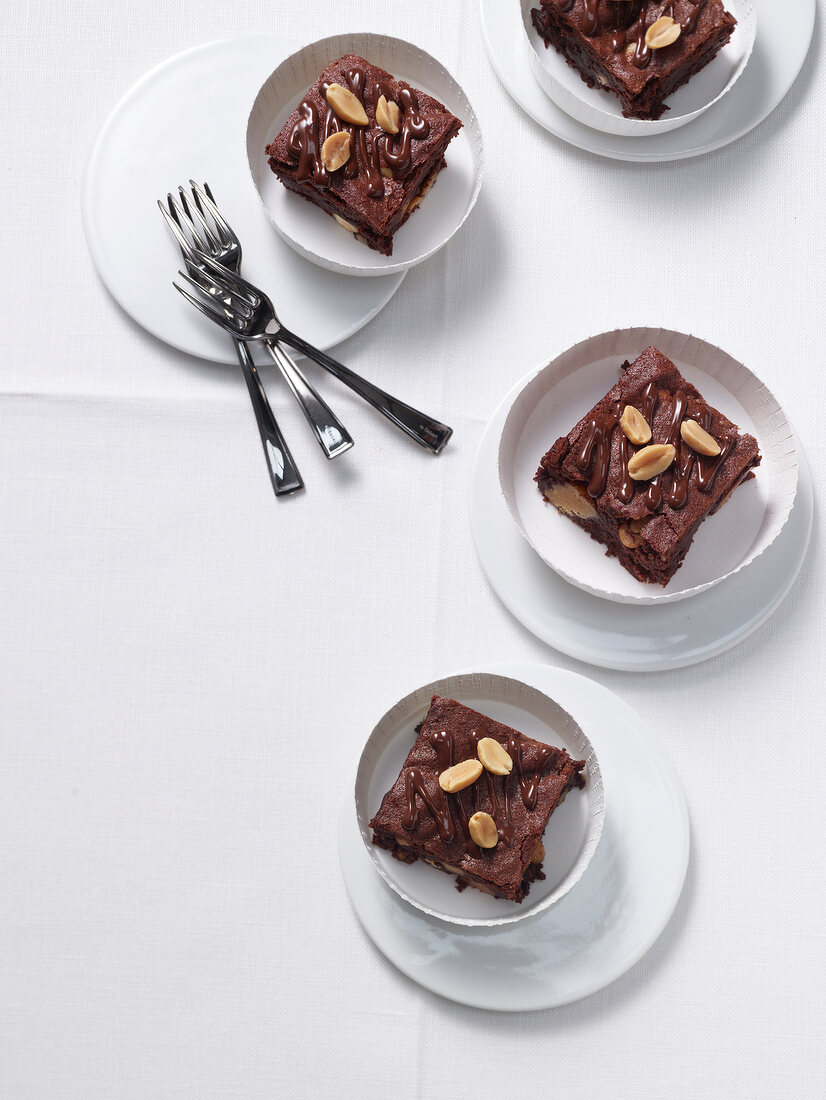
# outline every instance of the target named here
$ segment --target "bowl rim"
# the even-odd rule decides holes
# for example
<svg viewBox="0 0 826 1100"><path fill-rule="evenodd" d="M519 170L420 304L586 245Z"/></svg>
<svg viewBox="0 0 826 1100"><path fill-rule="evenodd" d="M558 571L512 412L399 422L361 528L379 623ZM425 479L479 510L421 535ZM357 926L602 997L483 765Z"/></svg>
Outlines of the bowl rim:
<svg viewBox="0 0 826 1100"><path fill-rule="evenodd" d="M496 928L519 923L548 911L562 900L580 881L591 862L602 838L606 811L604 783L598 757L591 740L577 719L565 708L549 695L533 685L512 677L488 671L466 670L444 676L409 691L384 712L371 731L360 753L354 784L354 805L357 823L362 840L375 869L387 885L403 900L419 911L440 921L468 928ZM376 853L376 847L372 842L369 822L375 810L369 811L363 806L359 788L367 781L366 772L370 765L366 758L375 738L385 735L385 728L394 729L393 723L419 699L424 715L432 695L441 694L458 700L473 693L475 684L477 695L481 680L502 687L504 696L509 691L517 690L553 708L561 721L569 723L581 739L587 762L586 790L591 809L587 830L577 859L552 892L532 907L500 916L472 917L447 914L412 896L386 870Z"/></svg>
<svg viewBox="0 0 826 1100"><path fill-rule="evenodd" d="M324 37L310 42L283 59L260 86L253 100L246 123L245 144L247 165L254 188L271 224L283 239L299 254L317 265L336 272L361 277L378 277L405 272L423 262L442 249L462 228L476 205L484 177L484 143L478 117L465 91L445 65L419 46L396 36L364 31L343 33ZM369 58L371 50L376 52L398 50L404 51L425 66L429 66L455 96L457 102L446 107L461 120L470 148L474 166L473 188L462 215L447 235L426 251L408 260L394 261L392 257L386 257L387 263L373 266L343 262L310 248L287 230L273 214L262 193L257 174L262 156L262 149L252 143L251 132L253 121L261 110L260 103L272 81L284 71L303 61L304 55L320 49L329 49L330 56L340 57L353 52Z"/></svg>

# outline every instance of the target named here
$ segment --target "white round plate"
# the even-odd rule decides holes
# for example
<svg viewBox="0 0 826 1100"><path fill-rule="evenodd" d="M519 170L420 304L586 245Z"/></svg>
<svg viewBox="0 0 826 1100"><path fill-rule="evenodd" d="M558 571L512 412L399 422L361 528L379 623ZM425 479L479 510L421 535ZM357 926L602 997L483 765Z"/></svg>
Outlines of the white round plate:
<svg viewBox="0 0 826 1100"><path fill-rule="evenodd" d="M653 136L665 133L693 121L731 91L745 69L751 55L755 39L757 19L753 0L727 0L727 8L738 21L730 40L717 57L667 99L668 111L658 120L647 120L624 117L619 99L614 94L588 86L560 52L546 45L533 23L530 11L538 6L538 0L520 0L524 28L529 47L528 57L534 76L553 101L576 120L610 134L626 136Z"/></svg>
<svg viewBox="0 0 826 1100"><path fill-rule="evenodd" d="M491 62L503 84L524 111L548 131L577 147L612 159L643 162L669 161L700 155L731 143L761 123L785 96L800 71L808 51L814 27L816 0L796 0L794 18L790 18L788 4L774 1L761 4L754 50L744 73L730 93L688 125L661 135L641 137L618 136L601 132L578 122L551 101L532 73L519 3L515 0L480 0L483 32Z"/></svg>
<svg viewBox="0 0 826 1100"><path fill-rule="evenodd" d="M548 567L529 545L510 518L498 479L499 441L508 412L521 386L521 382L505 399L486 428L479 446L471 481L470 504L471 531L482 568L497 595L516 618L536 636L564 654L594 665L621 670L648 672L684 667L711 658L733 647L764 623L785 598L802 566L810 540L813 517L813 495L808 465L798 439L794 441L798 462L798 490L790 517L774 543L749 569L684 602L637 606L611 602L577 589Z"/></svg>
<svg viewBox="0 0 826 1100"><path fill-rule="evenodd" d="M355 810L364 845L379 874L399 896L428 915L465 927L490 927L518 922L548 910L559 902L581 879L596 850L603 828L605 813L604 787L598 760L590 740L575 719L544 693L515 679L483 672L450 676L420 687L395 704L381 719L369 737L359 761L355 786ZM454 699L536 740L565 749L573 759L585 759L585 788L571 791L549 820L545 833L544 880L535 881L523 903L497 899L471 887L458 892L455 877L439 872L422 861L407 865L373 844L369 821L377 813L386 792L394 785L434 695Z"/></svg>
<svg viewBox="0 0 826 1100"><path fill-rule="evenodd" d="M437 60L412 44L384 35L361 33L329 37L305 47L283 61L267 78L252 104L247 131L247 153L251 175L267 213L278 232L299 254L327 269L357 276L375 276L408 270L441 249L463 225L474 206L481 187L483 164L483 141L474 110L460 86ZM341 228L325 211L286 189L270 169L264 147L276 136L309 87L332 61L348 54L357 54L440 101L464 124L445 152L447 168L439 175L427 199L394 236L392 256L386 256L356 240L353 234Z"/></svg>
<svg viewBox="0 0 826 1100"><path fill-rule="evenodd" d="M506 419L499 448L499 478L512 518L535 551L565 579L592 594L623 603L649 604L675 601L696 595L751 565L775 540L789 516L797 489L797 462L793 430L773 395L744 365L720 349L700 339L670 330L638 327L604 333L582 341L526 377ZM665 587L638 581L582 529L545 502L533 479L543 454L591 409L619 379L621 362L634 359L651 344L672 360L709 403L758 440L763 458L755 476L736 491L718 516L709 517L701 526L679 571Z"/></svg>
<svg viewBox="0 0 826 1100"><path fill-rule="evenodd" d="M648 951L667 924L679 899L688 865L689 825L685 798L673 766L662 744L625 702L599 684L571 672L540 665L496 665L485 671L525 682L558 701L586 731L598 754L611 804L599 848L579 884L551 910L525 923L490 929L451 927L418 911L399 898L380 877L364 847L350 799L342 810L339 829L339 853L343 877L357 916L374 943L403 973L429 990L460 1003L495 1011L528 1011L564 1005L598 991L620 977Z"/></svg>
<svg viewBox="0 0 826 1100"><path fill-rule="evenodd" d="M366 282L324 271L297 255L271 227L250 179L244 143L247 117L258 87L278 62L296 48L296 43L272 36L250 36L205 44L174 56L146 74L120 101L101 130L88 163L83 185L83 219L88 245L102 281L124 310L150 333L180 350L216 362L237 364L231 339L189 305L171 286L182 257L155 203L191 178L209 183L222 212L241 240L244 258L243 273L269 293L285 325L324 350L357 332L379 312L400 286L404 272Z"/></svg>

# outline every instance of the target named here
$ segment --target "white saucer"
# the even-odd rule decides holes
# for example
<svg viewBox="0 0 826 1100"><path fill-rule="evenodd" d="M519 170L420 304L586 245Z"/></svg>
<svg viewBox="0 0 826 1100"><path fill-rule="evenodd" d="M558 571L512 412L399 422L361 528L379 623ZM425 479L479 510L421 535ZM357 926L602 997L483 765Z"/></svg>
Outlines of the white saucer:
<svg viewBox="0 0 826 1100"><path fill-rule="evenodd" d="M794 507L780 534L766 551L746 569L709 590L679 602L637 606L614 603L577 589L552 570L526 542L511 518L499 485L498 468L499 441L507 414L522 384L518 384L495 412L481 439L472 477L470 499L470 526L482 568L495 592L512 613L529 631L561 652L593 665L629 671L652 671L679 668L711 658L736 645L765 622L786 596L799 572L808 549L813 519L813 495L808 463L797 439L795 443L798 465L798 484Z"/></svg>
<svg viewBox="0 0 826 1100"><path fill-rule="evenodd" d="M636 712L603 686L571 672L542 665L496 665L484 671L520 680L557 700L583 727L597 752L612 804L598 850L579 884L550 911L520 924L491 929L456 928L421 913L400 899L379 876L363 844L350 797L342 810L339 829L339 854L343 877L357 916L374 943L403 973L429 990L460 1003L491 1010L524 1011L561 1006L603 989L633 966L656 941L674 911L684 883L689 853L689 823L684 794L667 752Z"/></svg>
<svg viewBox="0 0 826 1100"><path fill-rule="evenodd" d="M248 36L205 44L172 57L145 75L120 101L101 130L88 163L83 186L83 222L90 251L103 282L125 311L149 332L184 352L222 363L237 364L231 340L186 303L170 284L181 264L180 253L157 208L156 200L190 179L209 182L219 206L241 240L244 256L243 273L270 294L285 325L325 350L358 331L380 311L400 286L404 272L368 279L355 279L321 269L296 254L272 228L250 178L245 147L247 117L258 88L279 62L297 48L298 43L272 36Z"/></svg>
<svg viewBox="0 0 826 1100"><path fill-rule="evenodd" d="M676 160L699 155L732 143L763 121L785 96L800 71L808 51L814 27L816 0L796 0L793 18L789 18L788 4L774 0L760 4L756 43L747 67L731 92L690 124L660 135L640 137L616 136L593 129L569 116L549 98L532 73L518 0L480 0L482 27L490 59L500 79L518 104L542 127L576 147L613 159L644 162Z"/></svg>

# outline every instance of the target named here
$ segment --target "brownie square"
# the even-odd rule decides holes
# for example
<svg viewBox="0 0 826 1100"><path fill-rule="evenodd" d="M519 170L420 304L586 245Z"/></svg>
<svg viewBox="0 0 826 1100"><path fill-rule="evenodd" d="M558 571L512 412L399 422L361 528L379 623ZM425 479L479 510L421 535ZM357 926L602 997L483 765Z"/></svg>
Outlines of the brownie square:
<svg viewBox="0 0 826 1100"><path fill-rule="evenodd" d="M271 168L285 186L347 224L341 227L355 233L357 239L384 254L392 255L393 235L418 206L445 165L444 152L463 124L441 103L358 56L348 55L331 63L307 92L276 138L265 148ZM349 134L349 159L338 169L328 170L321 155L327 139L338 133ZM366 124L348 121L340 114L342 98L346 100L352 94L366 114ZM388 125L387 112L377 112L382 95L392 111L398 106L398 116L389 124L399 131L394 134L381 128ZM346 93L329 95L330 87L336 85Z"/></svg>
<svg viewBox="0 0 826 1100"><path fill-rule="evenodd" d="M757 441L704 401L698 390L682 376L674 364L652 345L631 364L623 364L621 378L566 436L560 437L542 459L535 479L546 500L597 540L637 579L666 585L679 568L701 523L721 506L736 487L750 478L761 460ZM673 458L657 476L635 479L629 471L644 475L648 447L658 448L664 462L663 446L673 448ZM629 407L638 426L642 421L650 432L650 439L633 442L624 428ZM709 435L719 454L702 453L696 447L707 445Z"/></svg>
<svg viewBox="0 0 826 1100"><path fill-rule="evenodd" d="M556 48L589 86L603 88L619 97L625 117L651 120L658 119L668 109L664 100L713 60L722 47L727 44L737 22L718 0L541 0L541 6L531 11L533 23L546 44ZM645 40L650 27L664 17L679 25L679 36L671 44L652 49Z"/></svg>
<svg viewBox="0 0 826 1100"><path fill-rule="evenodd" d="M458 878L457 887L473 886L495 896L522 902L534 880L543 879L541 838L552 813L573 787L584 787L584 760L574 761L565 750L540 743L452 699L435 696L396 781L384 797L379 810L370 823L375 843L406 863L421 858ZM453 793L443 790L439 780L452 766L472 760L480 774L470 785ZM479 847L473 838L475 814L492 817L493 847ZM490 746L479 744L490 738L505 750L497 758L513 765L508 775L491 772Z"/></svg>

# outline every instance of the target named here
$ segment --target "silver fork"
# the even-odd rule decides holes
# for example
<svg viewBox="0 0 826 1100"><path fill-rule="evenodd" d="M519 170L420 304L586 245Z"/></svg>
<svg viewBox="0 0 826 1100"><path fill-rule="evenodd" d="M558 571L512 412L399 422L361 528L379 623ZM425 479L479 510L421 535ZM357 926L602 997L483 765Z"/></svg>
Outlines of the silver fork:
<svg viewBox="0 0 826 1100"><path fill-rule="evenodd" d="M202 188L190 179L191 197L179 185L177 201L171 194L167 194L167 208L159 201L159 207L178 242L190 271L201 267L201 255L205 254L223 267L236 273L240 271L242 252L240 242L219 212L207 183ZM312 429L326 457L332 459L344 453L354 445L348 431L312 386L287 352L269 341L265 346L277 365Z"/></svg>
<svg viewBox="0 0 826 1100"><path fill-rule="evenodd" d="M249 349L243 341L233 340L252 403L272 485L276 496L287 495L303 488L303 481L273 413ZM192 251L188 242L182 235L179 225L169 220L186 260ZM159 203L162 211L166 217L166 209Z"/></svg>
<svg viewBox="0 0 826 1100"><path fill-rule="evenodd" d="M265 293L237 274L214 262L210 256L202 254L198 266L180 274L197 293L192 293L177 283L176 287L187 300L236 338L248 341L284 341L306 354L361 396L415 441L435 454L439 454L452 435L452 429L394 397L362 378L333 358L292 333L279 321L272 303Z"/></svg>

